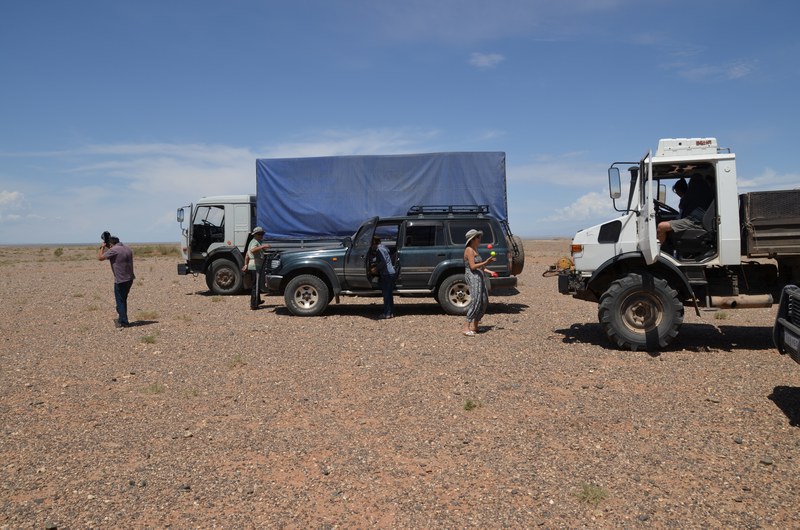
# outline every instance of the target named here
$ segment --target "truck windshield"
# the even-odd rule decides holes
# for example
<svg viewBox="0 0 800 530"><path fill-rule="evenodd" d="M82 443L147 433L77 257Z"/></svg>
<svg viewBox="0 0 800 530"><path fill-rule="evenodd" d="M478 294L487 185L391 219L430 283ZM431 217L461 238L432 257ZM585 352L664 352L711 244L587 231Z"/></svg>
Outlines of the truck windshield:
<svg viewBox="0 0 800 530"><path fill-rule="evenodd" d="M196 210L195 218L193 224L204 224L218 227L222 225L224 218L224 209L220 206L198 206Z"/></svg>

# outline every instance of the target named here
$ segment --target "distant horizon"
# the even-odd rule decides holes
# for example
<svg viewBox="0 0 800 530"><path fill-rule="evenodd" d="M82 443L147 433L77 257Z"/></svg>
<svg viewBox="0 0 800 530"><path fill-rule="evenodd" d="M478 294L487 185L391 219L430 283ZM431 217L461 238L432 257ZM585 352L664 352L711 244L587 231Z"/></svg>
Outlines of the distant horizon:
<svg viewBox="0 0 800 530"><path fill-rule="evenodd" d="M0 248L27 248L50 247L86 247L99 248L101 243L99 240L97 243L0 243ZM132 246L157 245L180 245L180 241L167 241L135 242L120 240L123 244ZM573 236L558 236L536 237L529 237L519 236L524 241L528 240L535 241L548 241L571 240Z"/></svg>

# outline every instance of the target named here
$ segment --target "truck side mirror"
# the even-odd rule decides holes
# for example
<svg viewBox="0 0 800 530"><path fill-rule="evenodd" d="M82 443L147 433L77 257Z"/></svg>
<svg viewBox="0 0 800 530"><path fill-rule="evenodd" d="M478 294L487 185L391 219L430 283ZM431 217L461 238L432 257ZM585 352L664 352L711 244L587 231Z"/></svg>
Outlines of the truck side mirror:
<svg viewBox="0 0 800 530"><path fill-rule="evenodd" d="M183 208L178 208L177 211L177 222L179 223L183 223L184 219L184 212Z"/></svg>
<svg viewBox="0 0 800 530"><path fill-rule="evenodd" d="M612 199L617 199L621 197L621 181L619 169L616 167L612 167L608 169L609 185L609 194Z"/></svg>

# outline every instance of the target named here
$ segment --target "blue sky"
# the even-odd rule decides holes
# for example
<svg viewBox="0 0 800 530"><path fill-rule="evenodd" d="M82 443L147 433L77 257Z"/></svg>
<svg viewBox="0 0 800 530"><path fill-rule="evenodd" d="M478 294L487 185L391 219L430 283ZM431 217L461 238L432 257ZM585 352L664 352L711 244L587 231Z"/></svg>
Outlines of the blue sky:
<svg viewBox="0 0 800 530"><path fill-rule="evenodd" d="M736 153L742 190L800 187L800 173L794 160L800 129L800 31L799 1L692 0L365 0L221 1L4 0L0 10L0 244L98 242L100 231L110 230L128 242L178 241L175 209L206 195L255 192L255 158L449 151L506 151L507 157L509 212L512 231L525 237L571 236L575 231L614 216L607 194L606 168L614 161L638 159L662 137L713 136Z"/></svg>

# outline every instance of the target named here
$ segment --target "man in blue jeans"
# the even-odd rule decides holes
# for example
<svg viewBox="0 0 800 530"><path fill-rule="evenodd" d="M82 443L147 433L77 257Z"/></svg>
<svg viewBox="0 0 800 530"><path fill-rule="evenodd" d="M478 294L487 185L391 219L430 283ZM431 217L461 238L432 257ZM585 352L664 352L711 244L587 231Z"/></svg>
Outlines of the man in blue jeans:
<svg viewBox="0 0 800 530"><path fill-rule="evenodd" d="M98 250L98 261L109 260L114 277L114 288L116 307L118 318L114 320L115 327L120 328L125 328L130 326L127 314L127 298L133 282L135 278L133 264L133 253L131 249L120 242L119 238L113 236L108 239L108 243L104 243Z"/></svg>
<svg viewBox="0 0 800 530"><path fill-rule="evenodd" d="M379 237L374 236L372 242L372 250L375 256L374 269L372 272L378 274L384 303L382 319L386 319L393 318L393 291L397 277L397 273L386 246L382 244Z"/></svg>

